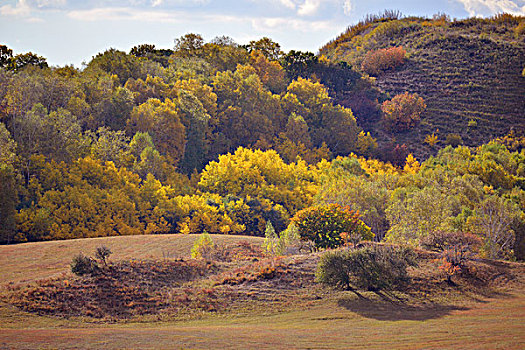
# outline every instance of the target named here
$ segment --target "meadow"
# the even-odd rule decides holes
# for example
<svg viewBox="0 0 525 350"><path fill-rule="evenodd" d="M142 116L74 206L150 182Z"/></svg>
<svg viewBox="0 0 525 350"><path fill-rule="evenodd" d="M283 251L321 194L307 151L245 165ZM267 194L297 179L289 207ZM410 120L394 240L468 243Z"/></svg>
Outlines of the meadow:
<svg viewBox="0 0 525 350"><path fill-rule="evenodd" d="M11 349L120 349L124 348L221 349L260 348L287 349L362 349L366 348L385 349L448 349L452 348L473 349L517 349L525 346L525 295L522 283L525 270L523 264L485 261L478 262L499 270L500 282L488 293L479 293L459 281L453 295L431 297L427 306L422 300L409 299L401 303L384 299L371 292L363 292L363 299L348 291L337 291L316 286L307 288L317 295L304 304L294 304L286 308L273 308L271 303L257 304L248 310L235 306L223 312L202 314L197 317L162 321L145 318L109 322L79 317L60 317L40 315L23 311L3 301L0 305L0 347ZM40 279L55 277L59 274L72 278L69 266L72 257L80 251L88 253L100 245L106 245L114 251L110 261L133 259L155 259L161 261L189 257L195 235L145 235L31 243L0 247L0 262L2 278L2 295L6 292L6 285L30 284ZM246 241L262 245L262 238L214 235L213 240L218 243ZM275 289L276 301L279 292Z"/></svg>

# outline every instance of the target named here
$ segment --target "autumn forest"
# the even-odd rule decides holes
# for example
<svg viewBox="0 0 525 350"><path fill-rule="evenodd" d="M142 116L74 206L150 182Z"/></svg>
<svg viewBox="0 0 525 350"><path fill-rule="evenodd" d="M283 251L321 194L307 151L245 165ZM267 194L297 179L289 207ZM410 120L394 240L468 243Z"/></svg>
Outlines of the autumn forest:
<svg viewBox="0 0 525 350"><path fill-rule="evenodd" d="M396 44L395 40L418 30L440 27L497 26L519 43L523 43L524 18L507 15L485 20L452 22L446 18L391 18L386 15L371 17L323 48L320 54L296 51L282 52L279 44L266 37L241 46L228 37L217 37L207 43L199 34L187 34L175 40L173 50L158 49L148 44L137 45L128 53L111 48L93 57L80 69L71 66L49 67L45 58L33 53L16 53L6 46L0 46L0 242L9 243L107 236L176 233L202 233L265 236L269 226L280 233L307 212L335 206L356 213L373 240L430 247L446 235L473 236L479 243L481 255L492 258L523 259L525 255L525 155L521 122L493 133L490 141L449 132L432 128L432 100L409 89L396 94L386 92L380 78L402 71L414 61L415 49ZM372 28L375 34L359 38L368 51L344 57L333 47ZM432 130L418 141L406 142L407 136L419 130ZM467 127L473 130L477 121L471 118ZM390 36L380 45L378 39Z"/></svg>

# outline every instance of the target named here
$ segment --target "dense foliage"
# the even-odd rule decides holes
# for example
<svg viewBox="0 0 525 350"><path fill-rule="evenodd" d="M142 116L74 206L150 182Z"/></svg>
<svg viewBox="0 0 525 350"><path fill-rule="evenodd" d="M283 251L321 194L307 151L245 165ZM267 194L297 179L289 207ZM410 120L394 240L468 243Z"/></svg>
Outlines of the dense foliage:
<svg viewBox="0 0 525 350"><path fill-rule="evenodd" d="M363 60L362 65L362 70L370 75L378 75L384 71L395 68L403 64L405 59L406 51L401 47L391 47L393 48L381 49L368 52Z"/></svg>
<svg viewBox="0 0 525 350"><path fill-rule="evenodd" d="M345 289L360 289L374 291L395 289L397 287L408 281L407 267L416 265L415 253L409 247L399 248L394 246L382 245L375 245L373 246L360 248L355 250L340 250L327 252L321 257L316 275L318 281L325 284Z"/></svg>
<svg viewBox="0 0 525 350"><path fill-rule="evenodd" d="M350 64L329 62L326 57L293 51L282 53L278 44L265 37L244 47L223 36L207 43L197 34L189 34L177 40L174 50L159 50L146 43L133 48L129 54L112 49L95 56L82 70L71 67L48 67L39 60L18 60L12 69L12 52L1 46L0 97L0 243L151 233L192 233L264 235L270 225L276 230L272 240L286 242L292 217L298 234L319 248L334 247L353 240L357 231L361 238L422 245L445 232L472 234L481 239L480 253L495 258L525 257L525 141L513 133L476 148L463 147L461 136L450 134L446 142L452 144L425 161L417 161L404 144L378 143L371 133L360 129L352 110L333 102L344 100L354 108L389 125L390 134L403 137L425 122L425 103L416 95L401 93L390 101L373 86L373 79L365 78ZM403 33L412 27L395 22L380 35L396 35L399 24ZM287 249L268 249L277 254Z"/></svg>
<svg viewBox="0 0 525 350"><path fill-rule="evenodd" d="M297 227L300 238L305 241L312 241L316 249L323 248L334 248L344 244L343 234L351 235L356 234L362 239L367 240L371 240L374 236L370 229L359 218L359 213L351 210L347 207L343 207L338 204L329 204L320 206L310 207L297 212L292 219L293 224Z"/></svg>

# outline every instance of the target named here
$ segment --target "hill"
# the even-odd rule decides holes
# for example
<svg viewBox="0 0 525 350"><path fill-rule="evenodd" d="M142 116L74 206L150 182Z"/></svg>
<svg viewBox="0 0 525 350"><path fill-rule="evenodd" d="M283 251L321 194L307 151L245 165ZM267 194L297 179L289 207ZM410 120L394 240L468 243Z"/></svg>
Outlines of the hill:
<svg viewBox="0 0 525 350"><path fill-rule="evenodd" d="M499 15L489 19L472 18L452 21L445 15L436 16L432 19L413 17L402 18L398 13L387 12L381 16L372 16L350 28L320 49L320 53L333 62L345 61L359 71L367 54L376 50L394 47L403 47L407 52L405 64L377 75L375 79L376 86L391 97L405 92L416 93L424 98L427 108L418 127L406 132L393 134L386 133L380 126L378 115L374 113L359 114L359 108L354 108L359 124L383 142L394 139L399 143L406 143L411 151L424 158L437 150L424 142L426 135L437 133L442 147L448 134L459 134L466 145L475 146L506 134L512 129L522 133L525 127L525 79L522 75L525 61L525 18L508 15ZM351 97L339 95L339 102L353 108Z"/></svg>
<svg viewBox="0 0 525 350"><path fill-rule="evenodd" d="M316 253L281 257L247 256L245 248L260 246L261 239L252 237L212 236L215 243L229 246L230 258L205 262L188 259L189 249L196 236L186 235L158 235L117 237L23 244L1 248L2 264L2 276L8 276L1 286L0 323L0 344L7 348L160 348L357 348L450 348L468 344L471 349L520 348L525 344L522 321L525 302L523 287L524 268L522 264L486 260L470 261L469 273L456 276L452 286L444 280L434 261L436 253L417 250L419 268L410 271L412 282L404 288L386 293L341 291L321 286L314 282L315 267L320 255ZM103 243L116 253L110 257L111 265L103 275L76 277L66 271L70 260L67 256L80 251L88 252ZM172 274L191 266L203 269L200 274ZM100 304L101 314L86 314L87 307ZM205 291L205 297L201 294L191 294L196 290ZM30 276L23 276L23 271L30 271ZM161 301L172 300L168 306ZM15 301L30 301L25 305ZM133 315L123 311L133 309ZM92 298L95 291L100 298ZM168 258L166 251L173 252Z"/></svg>

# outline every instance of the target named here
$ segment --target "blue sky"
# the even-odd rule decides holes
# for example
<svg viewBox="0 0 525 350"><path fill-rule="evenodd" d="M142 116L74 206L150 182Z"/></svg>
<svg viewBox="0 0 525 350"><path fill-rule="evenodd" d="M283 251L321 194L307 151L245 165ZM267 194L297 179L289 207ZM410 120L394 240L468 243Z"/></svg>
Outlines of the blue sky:
<svg viewBox="0 0 525 350"><path fill-rule="evenodd" d="M111 47L127 51L135 45L145 43L155 44L159 48L172 48L174 39L190 32L201 34L208 41L216 36L228 35L241 44L266 36L280 43L285 52L292 49L317 52L318 48L369 13L378 13L386 9L400 10L403 14L430 16L439 12L447 13L453 18L462 18L470 16L487 16L503 12L525 15L525 0L278 0L109 0L0 0L0 43L9 46L17 53L31 51L43 56L53 65L73 64L79 67L83 61L89 61L93 55Z"/></svg>

